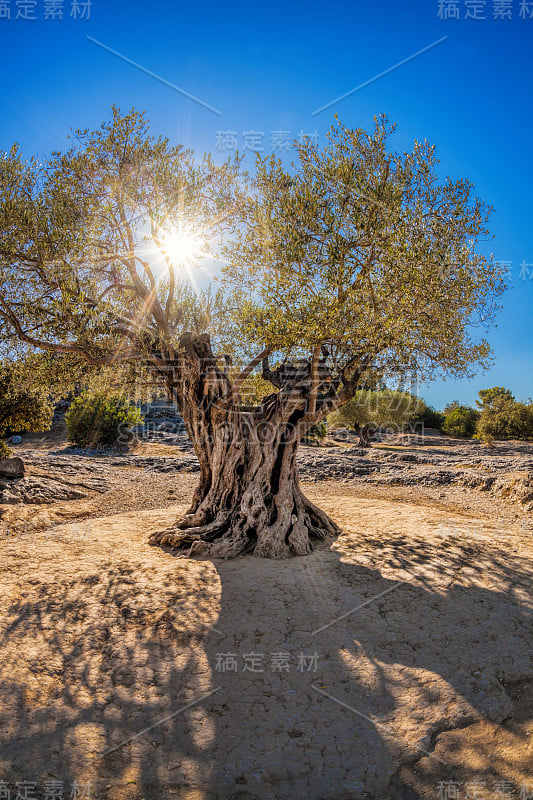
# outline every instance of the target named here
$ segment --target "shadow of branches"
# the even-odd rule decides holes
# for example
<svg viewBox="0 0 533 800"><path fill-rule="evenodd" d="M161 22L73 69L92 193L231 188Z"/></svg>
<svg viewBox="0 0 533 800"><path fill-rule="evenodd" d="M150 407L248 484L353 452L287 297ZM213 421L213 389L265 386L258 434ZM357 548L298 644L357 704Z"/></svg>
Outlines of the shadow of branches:
<svg viewBox="0 0 533 800"><path fill-rule="evenodd" d="M533 666L529 647L531 571L524 556L458 533L377 536L353 529L309 557L280 562L244 557L230 562L180 559L148 547L144 530L129 557L126 547L92 565L82 544L69 574L53 567L51 550L46 573L7 572L3 587L5 620L1 633L0 779L11 781L56 779L94 784L93 798L285 798L304 797L316 800L403 796L393 780L399 766L431 755L437 733L481 719L504 721L512 705L504 685L531 677ZM250 669L252 655L261 656L261 669ZM99 541L93 540L84 547L98 549Z"/></svg>

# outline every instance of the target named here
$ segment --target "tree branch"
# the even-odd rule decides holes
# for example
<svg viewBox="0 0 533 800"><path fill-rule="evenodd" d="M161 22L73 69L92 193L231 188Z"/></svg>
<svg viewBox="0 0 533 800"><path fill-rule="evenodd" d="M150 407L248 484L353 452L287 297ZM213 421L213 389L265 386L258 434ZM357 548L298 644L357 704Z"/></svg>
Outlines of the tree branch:
<svg viewBox="0 0 533 800"><path fill-rule="evenodd" d="M317 399L320 379L319 376L319 362L321 351L321 346L319 345L313 349L311 364L311 385L308 404L308 413L314 415L316 411Z"/></svg>
<svg viewBox="0 0 533 800"><path fill-rule="evenodd" d="M125 260L125 264L139 295L144 300L147 310L152 313L161 331L170 336L169 328L157 296L157 287L154 282L150 291L149 291L142 281L137 271L135 263L135 255ZM130 224L127 220L120 194L117 199L117 205L122 225L126 233L129 251L134 254L135 246L133 234ZM151 272L147 273L150 277Z"/></svg>
<svg viewBox="0 0 533 800"><path fill-rule="evenodd" d="M271 352L271 348L265 348L259 355L255 357L237 377L233 383L232 388L233 394L237 395L243 383L255 368L262 362L264 367L265 359L268 367L268 357Z"/></svg>
<svg viewBox="0 0 533 800"><path fill-rule="evenodd" d="M317 412L320 418L324 418L327 414L331 413L339 408L352 398L355 393L361 377L364 373L372 360L373 356L369 355L363 359L355 371L351 379L345 383L341 391L336 394L332 398L328 398L321 403Z"/></svg>
<svg viewBox="0 0 533 800"><path fill-rule="evenodd" d="M174 299L176 284L176 279L174 266L163 246L161 242L152 216L150 214L151 231L151 235L154 242L164 257L169 273L169 287L164 314L165 324L168 325L171 306Z"/></svg>

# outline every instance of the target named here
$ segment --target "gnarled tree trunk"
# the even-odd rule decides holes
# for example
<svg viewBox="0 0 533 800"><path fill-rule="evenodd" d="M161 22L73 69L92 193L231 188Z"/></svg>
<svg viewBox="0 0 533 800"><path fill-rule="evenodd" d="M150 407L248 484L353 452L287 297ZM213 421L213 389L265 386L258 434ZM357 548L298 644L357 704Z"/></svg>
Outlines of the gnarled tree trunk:
<svg viewBox="0 0 533 800"><path fill-rule="evenodd" d="M301 432L298 426L304 412L300 394L274 394L265 399L257 412L242 412L226 374L218 368L207 336L185 335L181 340L180 356L174 368L165 373L169 392L179 405L189 435L200 463L200 480L189 511L169 529L152 535L150 542L217 557L231 557L248 552L259 556L277 558L309 554L312 550L312 542L338 532L338 528L330 518L306 498L300 489L296 457Z"/></svg>

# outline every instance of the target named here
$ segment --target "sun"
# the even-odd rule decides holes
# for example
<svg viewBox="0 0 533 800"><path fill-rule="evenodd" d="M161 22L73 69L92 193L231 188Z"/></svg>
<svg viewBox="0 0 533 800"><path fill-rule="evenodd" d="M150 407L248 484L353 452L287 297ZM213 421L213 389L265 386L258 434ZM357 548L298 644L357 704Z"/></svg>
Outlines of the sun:
<svg viewBox="0 0 533 800"><path fill-rule="evenodd" d="M184 229L179 230L175 230L166 235L162 242L162 249L164 253L172 262L181 263L185 263L190 262L202 255L202 252L205 245L201 238Z"/></svg>

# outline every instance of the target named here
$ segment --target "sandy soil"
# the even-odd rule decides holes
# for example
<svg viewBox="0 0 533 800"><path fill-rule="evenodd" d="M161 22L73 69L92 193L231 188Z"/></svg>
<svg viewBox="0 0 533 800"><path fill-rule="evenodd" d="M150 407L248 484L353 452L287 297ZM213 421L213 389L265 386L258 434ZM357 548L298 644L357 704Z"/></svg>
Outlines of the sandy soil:
<svg viewBox="0 0 533 800"><path fill-rule="evenodd" d="M147 544L149 533L169 524L187 506L195 475L147 475L140 470L123 470L110 492L41 508L29 506L8 508L1 548L0 776L15 794L16 782L34 781L39 799L55 780L68 797L75 780L78 793L88 780L87 797L116 800L302 798L308 799L454 797L503 798L526 797L533 789L531 732L533 728L533 679L531 593L533 565L531 536L521 513L473 493L348 485L328 481L305 485L306 492L342 525L343 534L308 557L276 562L247 557L232 561L183 559ZM15 519L31 513L32 525L16 529Z"/></svg>

